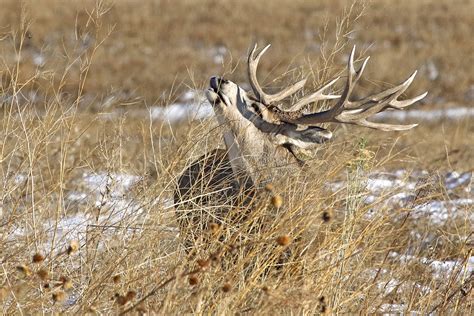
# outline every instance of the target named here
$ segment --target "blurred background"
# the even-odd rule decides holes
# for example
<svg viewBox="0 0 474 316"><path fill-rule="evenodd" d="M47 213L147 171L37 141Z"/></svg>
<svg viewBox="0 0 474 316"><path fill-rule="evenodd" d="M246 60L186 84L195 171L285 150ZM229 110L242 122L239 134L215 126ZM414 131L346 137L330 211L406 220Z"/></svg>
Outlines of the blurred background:
<svg viewBox="0 0 474 316"><path fill-rule="evenodd" d="M292 70L283 82L287 83L296 70L306 74L311 73L315 83L344 68L350 48L355 45L363 56L372 55L365 78L371 78L368 87L400 82L418 68L419 74L410 91L419 92L430 91L424 103L444 106L473 104L474 100L473 43L472 39L474 0L402 0L356 1L334 0L310 1L301 0L243 1L190 0L172 1L165 0L100 2L100 19L92 21L90 16L95 14L96 1L29 0L31 1L1 0L0 23L2 68L20 64L21 76L26 80L36 73L35 79L29 82L29 89L41 96L50 86L51 81L68 80L62 91L77 95L77 83L81 77L81 56L92 47L105 40L94 52L92 67L84 88L84 96L93 98L97 108L97 97L114 96L114 105L136 104L163 105L191 88L204 88L211 75L232 73L231 78L238 82L246 82L245 57L253 43L264 45L271 43L273 47L261 62L262 83L269 84L282 73ZM18 58L21 30L27 30L22 55ZM1 72L3 90L9 84L9 73L4 68ZM72 64L65 73L64 66Z"/></svg>

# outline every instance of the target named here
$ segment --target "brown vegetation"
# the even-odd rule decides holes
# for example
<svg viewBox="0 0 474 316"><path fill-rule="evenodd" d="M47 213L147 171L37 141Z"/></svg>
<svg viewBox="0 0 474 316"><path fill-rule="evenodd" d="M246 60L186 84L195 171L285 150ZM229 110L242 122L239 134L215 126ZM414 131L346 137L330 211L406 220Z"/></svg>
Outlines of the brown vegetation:
<svg viewBox="0 0 474 316"><path fill-rule="evenodd" d="M415 69L421 69L415 84L419 91L430 91L428 103L450 101L460 103L472 102L474 80L470 66L474 63L471 39L473 0L444 1L422 0L360 2L353 7L350 20L342 18L344 10L348 11L351 1L309 1L301 0L249 1L150 1L142 2L127 0L115 1L101 21L100 34L96 34L95 26L88 22L88 14L94 6L94 1L75 1L41 0L27 1L3 0L0 13L1 29L5 36L11 29L18 30L20 22L26 14L32 21L24 46L24 56L21 62L22 78L29 78L38 67L58 72L75 59L82 50L97 43L98 38L113 29L111 34L94 56L94 66L85 86L85 94L102 97L107 94L116 94L127 100L137 97L144 98L148 104L163 103L170 92L186 90L186 85L203 87L211 75L227 72L243 59L254 41L262 45L273 43L272 53L266 56L261 71L275 75L286 71L289 64L306 66L305 71L313 70L316 82L327 71L338 70L321 68L321 52L327 54L337 41L349 41L373 55L367 77L376 79L378 84L400 80ZM3 60L9 66L16 63L12 38L8 36L0 44ZM77 63L68 72L67 92L76 93L74 88L79 76L79 68ZM346 24L357 16L362 6L367 7L355 24L345 25L339 30L335 27L337 19ZM238 67L232 77L238 81L245 81L244 67ZM346 48L337 53L335 61L339 65L350 51ZM36 87L41 90L45 88L39 78ZM36 53L41 53L45 60L38 59Z"/></svg>
<svg viewBox="0 0 474 316"><path fill-rule="evenodd" d="M237 82L246 78L240 62L253 41L273 44L273 49L262 64L261 74L288 74L269 85L283 85L304 73L314 73L315 84L344 68L343 58L354 42L372 56L368 77L377 79L376 85L401 80L418 67L421 71L413 90L430 92L429 105L447 106L442 100L466 105L473 84L470 22L474 1L382 1L354 4L344 1L157 1L117 1L111 6L100 2L40 0L19 2L2 0L0 14L0 140L0 305L2 314L52 312L87 313L306 314L410 312L470 315L473 311L473 254L472 179L450 188L446 185L447 171L473 172L473 117L457 121L443 120L424 124L408 132L387 134L354 127L337 128L334 142L320 146L305 172L267 186L252 214L244 224L254 229L210 225L205 245L197 241L193 253L185 253L171 200L178 173L203 153L222 145L221 128L212 120L185 122L174 126L117 111L154 104L165 105L189 88L203 89L210 75L225 73ZM398 185L375 189L373 179L383 179ZM223 64L212 61L221 54L219 47L225 47ZM288 257L284 267L274 267L283 254ZM223 228L229 236L224 242L216 237ZM116 96L110 107L103 106L111 95ZM446 212L435 213L439 205L446 206ZM282 68L291 63L296 69ZM333 47L342 49L332 55Z"/></svg>

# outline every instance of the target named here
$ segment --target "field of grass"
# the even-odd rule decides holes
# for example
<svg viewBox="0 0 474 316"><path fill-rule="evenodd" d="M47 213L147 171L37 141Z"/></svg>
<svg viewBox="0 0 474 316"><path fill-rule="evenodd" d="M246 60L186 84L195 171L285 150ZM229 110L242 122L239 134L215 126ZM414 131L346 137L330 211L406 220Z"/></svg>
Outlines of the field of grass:
<svg viewBox="0 0 474 316"><path fill-rule="evenodd" d="M474 191L474 85L472 31L474 0L328 1L279 0L271 1L142 1L124 0L112 2L41 0L28 1L0 0L0 306L2 314L74 313L79 314L337 314L473 314L474 304ZM249 219L237 227L214 227L197 241L191 254L185 252L172 198L178 175L198 156L223 145L222 134L201 95L211 75L223 75L239 83L246 83L245 57L253 43L273 45L262 62L260 76L267 87L278 88L304 75L311 76L306 93L332 76L343 72L350 48L356 43L361 56L372 55L359 91L361 96L403 81L415 68L420 70L407 96L429 91L428 97L412 108L425 112L406 120L421 124L408 132L385 133L351 126L330 126L335 140L320 147L300 174L282 174L270 190L262 191ZM280 256L287 256L283 267L273 267ZM222 228L229 236L224 242L216 238ZM449 116L446 108L462 115Z"/></svg>

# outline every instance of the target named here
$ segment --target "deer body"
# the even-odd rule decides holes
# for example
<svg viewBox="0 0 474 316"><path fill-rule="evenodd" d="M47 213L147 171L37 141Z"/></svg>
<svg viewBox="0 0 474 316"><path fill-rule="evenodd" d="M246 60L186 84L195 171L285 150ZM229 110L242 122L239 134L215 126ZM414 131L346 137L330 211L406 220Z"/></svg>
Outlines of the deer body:
<svg viewBox="0 0 474 316"><path fill-rule="evenodd" d="M302 80L275 94L266 94L258 83L256 72L260 58L270 45L256 54L257 46L248 55L248 74L253 94L246 91L231 81L222 78L212 77L206 95L214 110L219 124L227 126L227 131L223 134L226 150L215 150L201 158L184 171L178 182L175 198L181 228L189 230L189 223L202 228L194 230L197 235L209 220L220 222L234 207L248 205L254 195L256 183L278 176L278 167L300 168L305 163L297 157L296 152L300 150L309 150L331 139L333 133L316 125L329 122L335 123L354 124L384 131L397 131L411 129L417 125L395 125L371 122L366 119L376 113L391 109L400 110L425 97L427 92L409 100L398 100L414 79L416 71L405 81L397 86L359 100L350 100L353 90L361 76L369 58L365 59L357 72L354 66L354 47L349 58L346 83L341 95L324 94L339 78L334 79L315 92L302 98L284 109L279 107L280 102L304 87L306 79ZM308 104L323 100L333 100L337 103L329 110L306 114L303 109ZM200 215L203 208L211 213L204 217ZM182 220L190 217L193 220ZM199 198L204 194L206 198ZM189 201L194 201L192 206Z"/></svg>

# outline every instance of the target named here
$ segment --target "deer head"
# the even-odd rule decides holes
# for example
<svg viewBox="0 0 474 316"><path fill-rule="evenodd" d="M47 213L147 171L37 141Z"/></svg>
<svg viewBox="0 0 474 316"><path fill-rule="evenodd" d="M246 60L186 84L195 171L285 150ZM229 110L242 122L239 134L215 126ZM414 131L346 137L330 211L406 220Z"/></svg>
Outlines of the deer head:
<svg viewBox="0 0 474 316"><path fill-rule="evenodd" d="M282 109L282 101L304 87L306 79L295 83L275 94L268 94L264 92L257 79L257 69L259 61L270 45L266 47L256 54L257 44L248 55L248 75L252 92L246 91L235 83L224 78L212 77L210 81L210 88L205 92L209 102L213 105L218 121L222 124L226 124L229 128L224 137L234 172L252 169L252 160L260 164L267 164L269 159L275 160L272 148L283 147L290 152L299 164L303 163L295 154L295 150L306 150L331 139L333 133L317 125L324 123L332 123L353 124L384 131L401 131L413 128L417 124L407 125L396 125L372 122L367 120L371 115L390 109L400 110L420 100L426 96L426 92L414 98L403 100L397 100L407 89L416 75L416 71L405 81L394 87L358 100L353 100L352 94L357 83L361 77L369 58L365 59L359 69L355 70L354 61L355 46L349 57L346 82L341 95L325 94L340 78L335 78L316 91L287 106ZM327 110L314 113L305 113L305 106L321 100L334 100L334 106Z"/></svg>

